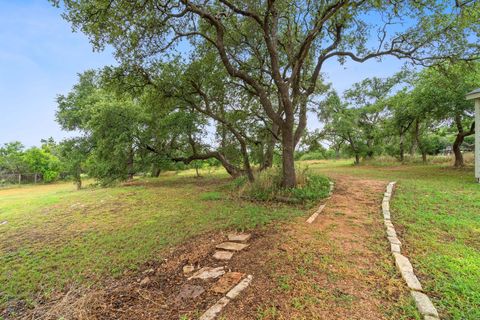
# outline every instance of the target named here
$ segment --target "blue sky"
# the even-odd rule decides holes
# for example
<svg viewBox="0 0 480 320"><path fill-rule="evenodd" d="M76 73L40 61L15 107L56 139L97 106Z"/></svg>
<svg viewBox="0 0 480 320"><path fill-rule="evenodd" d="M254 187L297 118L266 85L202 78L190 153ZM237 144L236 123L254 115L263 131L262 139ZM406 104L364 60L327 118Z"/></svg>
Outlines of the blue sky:
<svg viewBox="0 0 480 320"><path fill-rule="evenodd" d="M77 75L87 69L96 68L115 63L111 52L94 52L86 37L80 33L72 33L70 25L61 18L61 10L55 8L46 0L0 0L0 144L18 139L27 146L39 145L40 139L51 137L60 140L68 135L55 123L56 95L67 93L76 81ZM389 76L400 69L402 63L392 58L386 58L382 64L372 61L363 64L349 63L344 67L333 61L328 62L324 68L328 80L332 82L335 88L341 92L356 82L371 76ZM309 117L309 128L318 128L319 124L316 118Z"/></svg>

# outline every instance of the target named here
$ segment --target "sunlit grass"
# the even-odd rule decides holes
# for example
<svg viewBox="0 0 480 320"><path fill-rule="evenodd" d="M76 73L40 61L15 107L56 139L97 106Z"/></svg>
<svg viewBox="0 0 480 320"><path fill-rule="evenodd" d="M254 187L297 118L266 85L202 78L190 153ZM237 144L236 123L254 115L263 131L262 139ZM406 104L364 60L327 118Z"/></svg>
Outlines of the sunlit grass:
<svg viewBox="0 0 480 320"><path fill-rule="evenodd" d="M136 269L150 259L160 259L164 249L195 235L214 230L227 228L244 230L264 225L273 220L284 219L302 214L301 210L284 206L276 206L274 210L266 206L237 200L230 200L226 186L230 180L221 172L211 172L203 178L194 178L192 172L182 172L178 174L169 173L157 179L144 179L130 185L107 188L87 188L77 192L72 184L39 185L5 190L0 190L0 221L8 221L0 227L0 306L11 300L24 300L31 304L42 298L48 298L53 292L66 289L70 286L93 284L120 275L127 269Z"/></svg>

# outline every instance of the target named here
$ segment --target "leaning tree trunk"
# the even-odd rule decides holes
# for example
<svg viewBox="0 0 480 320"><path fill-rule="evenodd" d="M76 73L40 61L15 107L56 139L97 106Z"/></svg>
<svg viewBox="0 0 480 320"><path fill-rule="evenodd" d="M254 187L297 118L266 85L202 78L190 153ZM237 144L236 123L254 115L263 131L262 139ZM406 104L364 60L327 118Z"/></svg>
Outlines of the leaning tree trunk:
<svg viewBox="0 0 480 320"><path fill-rule="evenodd" d="M464 136L465 137L463 133L458 133L454 142L453 147L452 147L455 158L454 166L457 167L463 167L464 165L464 161L463 156L461 152L460 146L461 146L464 140Z"/></svg>
<svg viewBox="0 0 480 320"><path fill-rule="evenodd" d="M455 161L454 166L457 167L463 167L464 165L463 155L462 154L460 148L464 140L464 138L475 133L475 121L473 121L470 127L469 131L464 131L461 115L457 114L455 117L455 121L457 128L458 132L452 148L455 156Z"/></svg>

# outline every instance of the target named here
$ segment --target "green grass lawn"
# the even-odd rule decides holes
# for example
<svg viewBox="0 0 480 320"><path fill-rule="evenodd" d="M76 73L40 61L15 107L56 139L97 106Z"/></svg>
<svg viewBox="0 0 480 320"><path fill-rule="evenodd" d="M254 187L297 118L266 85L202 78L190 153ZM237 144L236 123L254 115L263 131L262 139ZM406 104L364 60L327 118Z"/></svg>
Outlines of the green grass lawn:
<svg viewBox="0 0 480 320"><path fill-rule="evenodd" d="M280 205L273 207L230 198L227 186L229 182L225 174L213 172L200 179L193 178L194 172L183 172L177 175L170 175L140 181L134 185L108 188L88 188L77 192L72 184L61 184L30 186L0 190L0 222L9 221L0 226L0 310L11 301L20 300L33 304L71 286L95 284L120 275L127 269L134 270L151 259L160 259L165 249L198 234L221 229L249 229L277 220L286 219L303 214L302 210ZM312 161L307 164L315 171L327 174L345 174L384 180L397 180L398 184L392 205L392 218L404 244L403 249L411 260L426 290L445 319L480 319L480 185L473 182L473 169L457 170L439 165L382 165L353 167L350 161Z"/></svg>
<svg viewBox="0 0 480 320"><path fill-rule="evenodd" d="M127 269L135 269L151 259L160 259L164 249L200 233L221 229L247 229L263 225L273 220L285 219L305 213L302 210L280 205L274 208L229 198L227 187L230 180L223 174L217 172L200 179L193 178L193 173L188 171L175 175L163 176L157 179L142 180L134 185L108 188L87 188L77 192L72 184L39 185L0 190L0 221L9 221L0 227L0 310L13 300L26 302L31 305L48 298L57 291L78 285L90 285L121 274Z"/></svg>
<svg viewBox="0 0 480 320"><path fill-rule="evenodd" d="M321 161L308 164L312 169L324 173L346 174L386 180L394 180L398 182L392 205L392 219L404 243L402 250L409 256L424 287L439 310L443 319L480 319L480 184L474 182L473 168L457 170L445 165L403 165L352 166L350 161Z"/></svg>

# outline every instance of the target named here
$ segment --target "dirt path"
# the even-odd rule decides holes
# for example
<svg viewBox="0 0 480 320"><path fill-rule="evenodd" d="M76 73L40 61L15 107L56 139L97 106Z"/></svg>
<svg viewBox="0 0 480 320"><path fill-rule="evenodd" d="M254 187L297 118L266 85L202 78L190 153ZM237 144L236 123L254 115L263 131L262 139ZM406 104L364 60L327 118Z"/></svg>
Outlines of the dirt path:
<svg viewBox="0 0 480 320"><path fill-rule="evenodd" d="M225 240L226 233L211 234L199 237L172 251L165 259L146 266L138 273L127 275L99 290L91 290L59 299L60 303L55 303L38 310L25 318L38 318L41 314L53 319L62 316L71 319L197 319L200 314L221 297L210 291L205 283L197 283L205 287L205 293L193 299L176 301L180 289L188 282L182 272L182 267L187 264L202 266L224 266L228 270L250 274L254 277L251 286L225 308L219 320L264 319L410 319L409 296L392 263L380 213L380 205L386 182L358 179L346 176L332 176L336 183L334 194L323 211L313 224L305 224L306 217L274 227L254 231L249 247L236 254L230 261L220 263L212 258L215 245ZM148 275L149 283L142 286L142 281Z"/></svg>
<svg viewBox="0 0 480 320"><path fill-rule="evenodd" d="M289 225L277 234L270 250L265 257L258 257L251 253L251 272L258 275L247 295L227 308L225 319L390 319L409 318L408 311L402 310L400 306L409 303L408 292L396 274L390 257L379 210L385 186L384 182L373 180L364 180L343 176L334 176L336 183L334 194L323 211L313 224L306 224L303 219Z"/></svg>

